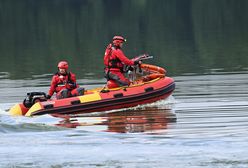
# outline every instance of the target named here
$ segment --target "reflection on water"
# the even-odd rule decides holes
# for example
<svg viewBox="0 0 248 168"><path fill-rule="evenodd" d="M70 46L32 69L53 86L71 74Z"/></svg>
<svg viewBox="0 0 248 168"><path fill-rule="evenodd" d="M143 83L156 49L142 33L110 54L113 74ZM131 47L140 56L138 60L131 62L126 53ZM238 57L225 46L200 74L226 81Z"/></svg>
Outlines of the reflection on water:
<svg viewBox="0 0 248 168"><path fill-rule="evenodd" d="M122 111L100 114L96 116L73 116L55 115L57 117L65 118L55 125L71 128L75 128L81 126L94 126L99 125L106 126L105 130L97 130L97 126L95 131L105 131L109 132L128 133L147 132L151 132L155 133L156 131L163 130L167 129L169 123L176 122L176 114L169 108L147 107L142 107L144 108L130 109Z"/></svg>
<svg viewBox="0 0 248 168"><path fill-rule="evenodd" d="M152 107L150 108L146 107L148 108L137 110L129 110L124 112L112 113L108 114L108 119L106 123L108 126L108 131L111 132L118 132L122 133L129 132L141 132L154 131L162 129L167 129L168 123L177 121L176 120L176 116L172 113L171 109L160 109Z"/></svg>

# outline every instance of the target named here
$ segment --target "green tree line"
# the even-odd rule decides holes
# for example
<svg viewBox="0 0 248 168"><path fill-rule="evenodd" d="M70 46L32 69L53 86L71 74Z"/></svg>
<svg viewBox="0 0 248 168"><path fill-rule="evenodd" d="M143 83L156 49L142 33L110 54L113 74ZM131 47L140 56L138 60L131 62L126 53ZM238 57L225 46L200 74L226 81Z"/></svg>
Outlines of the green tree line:
<svg viewBox="0 0 248 168"><path fill-rule="evenodd" d="M0 72L9 72L12 79L19 78L28 77L34 74L42 74L55 72L58 61L63 59L68 60L71 66L71 70L76 72L80 77L84 77L87 73L92 73L98 77L101 77L103 69L103 56L105 48L115 34L119 34L127 37L127 42L124 48L125 53L129 58L144 53L149 53L156 56L152 63L165 67L171 75L178 75L189 72L200 73L213 68L222 68L227 71L246 68L248 64L248 59L247 55L248 51L247 43L248 43L247 23L248 17L247 6L248 8L248 1L244 0L168 0L100 0L96 1L90 0L0 0Z"/></svg>

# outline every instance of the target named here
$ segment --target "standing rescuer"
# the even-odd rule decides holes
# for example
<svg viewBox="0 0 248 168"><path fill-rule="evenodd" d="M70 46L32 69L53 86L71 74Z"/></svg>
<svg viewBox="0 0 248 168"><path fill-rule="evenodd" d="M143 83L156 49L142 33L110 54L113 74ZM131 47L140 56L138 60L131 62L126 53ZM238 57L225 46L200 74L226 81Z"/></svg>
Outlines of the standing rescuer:
<svg viewBox="0 0 248 168"><path fill-rule="evenodd" d="M59 99L75 96L83 95L84 93L84 88L79 87L79 86L76 82L76 76L72 72L68 72L68 70L69 66L67 61L60 61L58 64L58 71L52 78L51 84L50 88L46 97L48 99L50 99L52 95L56 92L56 98Z"/></svg>
<svg viewBox="0 0 248 168"><path fill-rule="evenodd" d="M129 79L128 79L124 76L123 67L125 65L135 65L141 63L140 61L134 61L127 58L124 54L122 50L123 43L126 42L126 38L125 40L122 36L114 36L113 39L112 43L110 43L107 47L105 51L104 59L105 71L105 76L108 82L112 81L115 83L110 83L111 87L116 87L123 86L131 84L130 83Z"/></svg>

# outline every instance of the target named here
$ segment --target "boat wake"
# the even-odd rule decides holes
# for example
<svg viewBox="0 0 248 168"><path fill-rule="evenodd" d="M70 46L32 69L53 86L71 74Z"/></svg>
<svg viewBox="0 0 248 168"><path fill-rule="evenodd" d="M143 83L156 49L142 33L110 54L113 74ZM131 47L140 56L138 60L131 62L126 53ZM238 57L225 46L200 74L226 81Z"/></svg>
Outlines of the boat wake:
<svg viewBox="0 0 248 168"><path fill-rule="evenodd" d="M65 130L65 127L59 127L55 125L62 119L57 118L47 115L42 116L38 117L31 118L23 117L17 116L19 117L14 117L6 114L6 112L1 110L0 117L0 133L4 133L23 132L35 132L54 131L58 131Z"/></svg>

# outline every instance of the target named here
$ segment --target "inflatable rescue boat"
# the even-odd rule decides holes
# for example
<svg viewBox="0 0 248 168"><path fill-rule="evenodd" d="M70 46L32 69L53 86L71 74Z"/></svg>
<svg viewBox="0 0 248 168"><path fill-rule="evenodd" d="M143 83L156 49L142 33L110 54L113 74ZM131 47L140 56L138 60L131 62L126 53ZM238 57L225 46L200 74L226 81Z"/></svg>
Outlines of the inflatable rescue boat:
<svg viewBox="0 0 248 168"><path fill-rule="evenodd" d="M123 108L132 107L143 104L150 103L166 98L171 95L175 88L175 84L173 79L166 76L166 70L160 67L152 65L146 64L140 64L138 72L133 72L131 76L132 76L132 83L128 86L121 87L115 88L109 88L107 85L101 88L97 88L85 91L84 95L80 96L61 99L53 99L45 100L45 93L41 92L34 92L28 93L28 104L26 98L23 103L17 104L10 109L10 114L15 115L32 116L48 114L78 114L94 112L98 112L110 110Z"/></svg>

